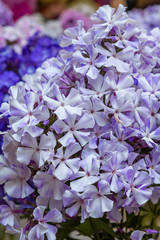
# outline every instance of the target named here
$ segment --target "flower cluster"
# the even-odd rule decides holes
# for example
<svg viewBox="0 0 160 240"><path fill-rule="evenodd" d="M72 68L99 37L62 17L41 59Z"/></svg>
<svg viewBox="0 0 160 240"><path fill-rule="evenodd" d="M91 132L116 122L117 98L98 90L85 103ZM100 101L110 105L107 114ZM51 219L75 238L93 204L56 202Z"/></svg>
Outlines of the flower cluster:
<svg viewBox="0 0 160 240"><path fill-rule="evenodd" d="M20 232L20 240L25 239L31 240L56 239L56 232L65 221L73 219L82 223L89 218L107 218L115 222L122 221L121 209L125 209L127 213L138 212L140 207L150 200L155 203L160 199L160 115L159 111L160 87L159 60L158 42L160 38L154 36L150 40L145 32L138 28L135 21L130 18L121 4L117 11L107 5L99 8L92 18L95 23L86 33L81 20L76 27L65 30L61 43L62 48L73 45L72 51L62 49L56 59L52 58L43 63L41 67L34 74L25 76L25 83L19 83L9 89L10 95L9 102L1 105L1 116L10 115L9 120L10 130L4 134L3 153L0 158L0 183L4 185L5 198L6 204L1 205L1 223L9 230L16 233ZM133 239L140 240L145 233L155 233L151 230L137 231L131 234L131 230L125 234ZM28 221L24 229L20 227L19 217L28 217ZM126 236L122 229L117 229L113 234L114 238L110 234L108 239L117 239L117 233Z"/></svg>
<svg viewBox="0 0 160 240"><path fill-rule="evenodd" d="M28 44L22 49L22 53L19 55L11 48L8 46L5 47L0 49L0 80L1 78L0 85L0 104L3 102L7 102L8 100L8 89L12 86L13 86L22 79L25 74L31 74L35 72L37 68L41 66L42 62L49 58L54 57L57 55L60 49L59 42L59 40L55 39L53 39L50 37L36 33L35 35L28 39ZM7 129L8 122L8 118L4 118L1 120L0 127L0 131L3 131ZM0 135L0 147L2 144L2 138Z"/></svg>
<svg viewBox="0 0 160 240"><path fill-rule="evenodd" d="M9 45L18 53L20 54L24 46L27 45L28 39L29 38L35 34L37 32L42 32L43 28L43 26L37 22L34 16L23 16L25 17L21 17L17 22L16 20L15 24L10 26L11 25L5 26L0 28L0 48Z"/></svg>
<svg viewBox="0 0 160 240"><path fill-rule="evenodd" d="M12 12L8 7L7 5L0 1L0 26L3 26L12 24L13 21L12 16Z"/></svg>
<svg viewBox="0 0 160 240"><path fill-rule="evenodd" d="M89 16L86 15L79 11L75 9L71 9L73 8L65 10L64 10L60 16L60 21L63 29L66 29L71 27L75 27L77 25L77 21L80 20L82 20L84 24L83 26L85 30L87 30L92 26L93 22L89 17Z"/></svg>
<svg viewBox="0 0 160 240"><path fill-rule="evenodd" d="M132 10L128 13L130 17L138 21L139 23L139 27L140 27L147 30L148 34L150 34L150 32L152 29L156 27L160 28L160 5L151 5L144 9L136 9L136 8Z"/></svg>

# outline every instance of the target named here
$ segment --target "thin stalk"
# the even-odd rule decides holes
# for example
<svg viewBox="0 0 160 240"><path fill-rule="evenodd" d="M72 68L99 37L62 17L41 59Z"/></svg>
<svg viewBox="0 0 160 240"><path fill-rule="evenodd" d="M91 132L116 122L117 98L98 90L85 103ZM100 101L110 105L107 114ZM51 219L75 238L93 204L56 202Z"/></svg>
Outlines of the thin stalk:
<svg viewBox="0 0 160 240"><path fill-rule="evenodd" d="M91 225L95 234L96 240L101 240L97 231L97 229L95 225L93 220L90 218L89 217Z"/></svg>

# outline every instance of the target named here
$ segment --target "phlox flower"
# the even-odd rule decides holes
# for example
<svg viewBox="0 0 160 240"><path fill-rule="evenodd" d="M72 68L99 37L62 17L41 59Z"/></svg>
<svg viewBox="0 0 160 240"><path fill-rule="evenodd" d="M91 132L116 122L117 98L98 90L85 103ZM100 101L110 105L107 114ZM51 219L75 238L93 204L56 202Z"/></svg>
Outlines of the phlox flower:
<svg viewBox="0 0 160 240"><path fill-rule="evenodd" d="M34 220L38 221L38 225L37 223L29 232L28 237L29 240L34 240L38 239L43 240L44 238L44 234L48 235L47 236L47 239L51 240L56 239L56 237L55 235L57 231L57 229L55 226L48 224L48 222L61 223L62 221L62 216L60 212L56 209L54 209L50 211L45 215L44 214L46 207L42 206L37 206L39 207L35 208L33 212Z"/></svg>

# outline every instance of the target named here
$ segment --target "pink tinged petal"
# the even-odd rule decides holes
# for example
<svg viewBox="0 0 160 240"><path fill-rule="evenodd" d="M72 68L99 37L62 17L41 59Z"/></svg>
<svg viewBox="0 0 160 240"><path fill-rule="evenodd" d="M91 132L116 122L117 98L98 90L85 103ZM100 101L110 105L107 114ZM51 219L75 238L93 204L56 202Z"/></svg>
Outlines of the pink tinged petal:
<svg viewBox="0 0 160 240"><path fill-rule="evenodd" d="M131 240L142 240L142 239L145 234L145 233L146 232L137 230L133 232L132 232L131 236Z"/></svg>
<svg viewBox="0 0 160 240"><path fill-rule="evenodd" d="M75 139L72 132L70 132L70 131L66 133L63 137L58 140L62 145L63 146L65 147L75 142Z"/></svg>
<svg viewBox="0 0 160 240"><path fill-rule="evenodd" d="M150 199L152 194L152 190L150 189L141 189L133 188L133 193L136 200L139 205L143 205L145 203Z"/></svg>
<svg viewBox="0 0 160 240"><path fill-rule="evenodd" d="M47 237L47 240L56 240L57 238L56 239L57 228L54 226L48 224L48 232L46 233Z"/></svg>
<svg viewBox="0 0 160 240"><path fill-rule="evenodd" d="M56 209L54 209L50 211L45 215L44 219L46 222L61 223L63 218L62 219L62 214Z"/></svg>

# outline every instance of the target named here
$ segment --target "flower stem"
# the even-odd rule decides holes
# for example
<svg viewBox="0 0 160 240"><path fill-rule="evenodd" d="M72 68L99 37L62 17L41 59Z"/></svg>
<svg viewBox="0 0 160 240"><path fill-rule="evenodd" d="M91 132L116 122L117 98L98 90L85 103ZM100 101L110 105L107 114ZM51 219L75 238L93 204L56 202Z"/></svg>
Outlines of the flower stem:
<svg viewBox="0 0 160 240"><path fill-rule="evenodd" d="M90 220L91 225L95 234L96 240L101 240L97 231L96 224L95 226L94 220L91 219L93 218L89 218Z"/></svg>

